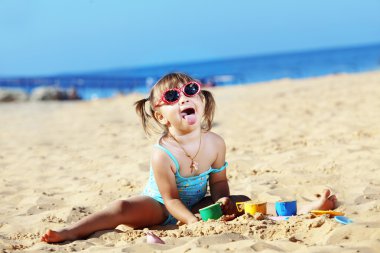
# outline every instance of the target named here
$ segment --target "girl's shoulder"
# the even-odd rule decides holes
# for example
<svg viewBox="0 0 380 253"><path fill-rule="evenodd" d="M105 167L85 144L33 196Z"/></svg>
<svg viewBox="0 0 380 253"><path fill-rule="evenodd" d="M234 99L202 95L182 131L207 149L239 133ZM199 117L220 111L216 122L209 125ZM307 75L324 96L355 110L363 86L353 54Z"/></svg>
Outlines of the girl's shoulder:
<svg viewBox="0 0 380 253"><path fill-rule="evenodd" d="M151 150L152 158L155 159L166 159L170 160L170 156L171 152L169 150L163 142L162 138L160 138L153 146L152 144Z"/></svg>
<svg viewBox="0 0 380 253"><path fill-rule="evenodd" d="M162 146L157 144L156 144L152 146L151 160L151 164L153 168L160 168L165 170L170 167L173 172L174 172L177 165L176 164L172 155L169 150Z"/></svg>
<svg viewBox="0 0 380 253"><path fill-rule="evenodd" d="M211 143L217 146L224 147L225 147L225 142L223 138L219 135L213 132L209 131L204 134L205 141Z"/></svg>

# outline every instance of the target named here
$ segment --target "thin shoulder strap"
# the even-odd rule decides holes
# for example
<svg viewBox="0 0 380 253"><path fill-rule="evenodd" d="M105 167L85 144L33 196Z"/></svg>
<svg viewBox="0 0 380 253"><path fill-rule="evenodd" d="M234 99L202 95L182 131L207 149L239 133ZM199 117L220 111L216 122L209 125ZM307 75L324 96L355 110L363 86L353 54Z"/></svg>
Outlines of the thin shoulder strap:
<svg viewBox="0 0 380 253"><path fill-rule="evenodd" d="M223 166L220 168L211 168L211 173L217 173L222 171L225 170L228 165L228 162L225 162Z"/></svg>
<svg viewBox="0 0 380 253"><path fill-rule="evenodd" d="M167 153L174 163L176 167L176 172L180 171L179 170L179 164L177 160L174 156L169 150L162 146L158 144L156 144L155 147L157 147L162 150L166 153Z"/></svg>

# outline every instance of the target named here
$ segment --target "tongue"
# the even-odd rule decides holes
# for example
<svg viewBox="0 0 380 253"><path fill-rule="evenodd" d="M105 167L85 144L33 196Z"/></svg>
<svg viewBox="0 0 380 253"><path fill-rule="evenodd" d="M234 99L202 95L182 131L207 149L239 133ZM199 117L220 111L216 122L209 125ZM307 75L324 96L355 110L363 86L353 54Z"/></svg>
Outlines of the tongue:
<svg viewBox="0 0 380 253"><path fill-rule="evenodd" d="M196 121L196 116L193 114L188 115L184 116L184 117L188 123L189 125L193 125Z"/></svg>

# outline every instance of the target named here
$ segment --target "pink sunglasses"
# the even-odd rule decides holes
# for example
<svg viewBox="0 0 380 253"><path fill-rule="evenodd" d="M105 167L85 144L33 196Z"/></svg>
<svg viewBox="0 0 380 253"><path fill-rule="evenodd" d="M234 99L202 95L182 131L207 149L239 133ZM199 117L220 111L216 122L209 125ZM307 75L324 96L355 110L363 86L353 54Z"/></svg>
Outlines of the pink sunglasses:
<svg viewBox="0 0 380 253"><path fill-rule="evenodd" d="M173 88L169 89L164 92L163 93L160 99L156 104L154 107L160 106L159 105L159 103L163 102L168 105L174 104L178 102L181 96L181 93L188 97L192 97L196 95L200 92L201 88L201 84L195 81L192 81L187 83L180 88Z"/></svg>

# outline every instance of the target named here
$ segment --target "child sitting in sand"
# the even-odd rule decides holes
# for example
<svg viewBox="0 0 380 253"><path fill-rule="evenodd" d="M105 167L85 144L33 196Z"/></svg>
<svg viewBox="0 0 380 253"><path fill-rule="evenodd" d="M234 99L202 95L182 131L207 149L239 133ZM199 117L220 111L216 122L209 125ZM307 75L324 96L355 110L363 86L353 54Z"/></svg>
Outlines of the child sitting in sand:
<svg viewBox="0 0 380 253"><path fill-rule="evenodd" d="M102 230L112 229L122 224L135 228L142 228L157 225L175 224L179 221L186 224L194 223L200 219L195 215L201 208L220 201L225 220L229 220L240 214L236 208L235 203L250 200L246 196L230 194L226 173L227 163L225 159L226 147L223 138L211 131L215 107L214 98L210 92L202 89L200 83L187 75L179 73L172 73L163 77L153 86L148 98L141 99L135 103L137 113L141 116L143 128L148 134L154 121L162 128L162 135L153 149L151 159L150 178L142 194L125 200L118 200L109 205L106 209L90 215L70 226L60 230L48 230L40 240L51 243L84 238L97 231ZM299 208L302 213L315 209L322 209L326 210L335 208L336 197L326 190L320 200ZM268 213L275 213L273 205L268 205ZM207 183L210 187L210 196L205 196L207 191ZM148 102L149 111L145 109Z"/></svg>

